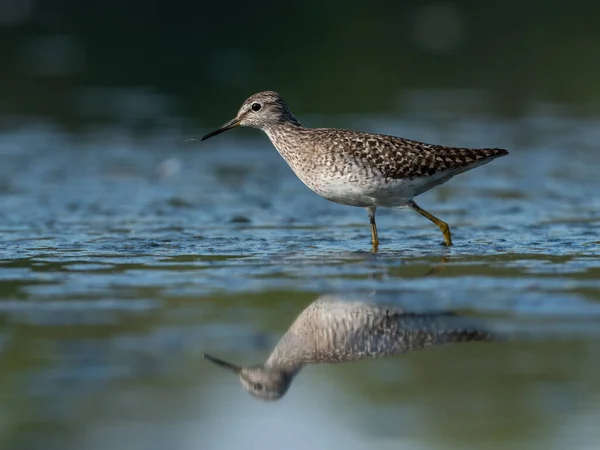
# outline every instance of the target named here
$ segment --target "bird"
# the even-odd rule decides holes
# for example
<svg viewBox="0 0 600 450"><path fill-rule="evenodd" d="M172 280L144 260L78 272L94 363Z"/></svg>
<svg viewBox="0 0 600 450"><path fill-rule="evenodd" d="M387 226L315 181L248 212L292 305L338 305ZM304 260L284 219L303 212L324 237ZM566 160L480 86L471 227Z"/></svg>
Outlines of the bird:
<svg viewBox="0 0 600 450"><path fill-rule="evenodd" d="M206 359L238 375L243 388L251 395L261 400L273 401L281 399L286 393L297 374L308 364L339 363L395 356L433 346L472 342L503 342L506 337L472 318L461 316L450 311L408 309L402 306L396 297L377 295L347 294L325 294L317 298L300 313L279 341L264 364L245 367L235 365L207 354L201 355Z"/></svg>
<svg viewBox="0 0 600 450"><path fill-rule="evenodd" d="M201 142L238 126L257 128L266 133L274 146L296 175L308 188L326 199L339 204L365 208L370 221L372 252L376 253L380 245L375 218L377 207L410 208L437 225L443 234L443 245L452 246L452 236L448 224L422 208L414 201L415 197L448 181L455 176L508 154L507 150L499 148L466 148L429 144L395 136L333 128L305 128L295 117L282 97L275 91L265 91L254 94L245 100L234 118L217 129L204 135Z"/></svg>

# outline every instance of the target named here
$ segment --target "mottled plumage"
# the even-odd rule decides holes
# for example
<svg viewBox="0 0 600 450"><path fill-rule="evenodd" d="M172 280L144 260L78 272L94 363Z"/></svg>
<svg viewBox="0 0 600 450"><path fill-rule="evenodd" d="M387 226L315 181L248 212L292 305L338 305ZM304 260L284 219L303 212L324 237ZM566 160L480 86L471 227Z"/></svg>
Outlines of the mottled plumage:
<svg viewBox="0 0 600 450"><path fill-rule="evenodd" d="M277 400L286 393L295 376L308 364L337 363L392 356L433 346L455 343L502 340L502 336L485 329L472 319L462 317L451 312L409 312L394 302L362 297L342 297L327 295L319 298L302 311L276 346L267 360L263 365L248 367L236 366L205 354L204 357L237 373L244 388L253 395L264 400Z"/></svg>
<svg viewBox="0 0 600 450"><path fill-rule="evenodd" d="M281 97L276 92L266 91L251 96L244 103L235 118L219 129L204 136L203 140L239 125L260 128L266 133L278 151L302 182L315 192L336 203L367 208L371 221L373 251L377 250L378 242L375 220L376 207L410 207L437 224L444 234L446 246L452 244L449 228L445 223L423 210L414 203L413 198L461 173L507 154L506 150L494 148L470 149L428 144L393 136L338 129L303 127L293 115Z"/></svg>

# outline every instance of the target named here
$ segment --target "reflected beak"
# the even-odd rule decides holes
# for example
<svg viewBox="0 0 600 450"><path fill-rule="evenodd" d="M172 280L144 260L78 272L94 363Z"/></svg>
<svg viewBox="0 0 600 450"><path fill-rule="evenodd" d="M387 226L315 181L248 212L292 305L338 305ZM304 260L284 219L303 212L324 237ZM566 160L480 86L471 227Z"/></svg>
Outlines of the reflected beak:
<svg viewBox="0 0 600 450"><path fill-rule="evenodd" d="M235 127L240 126L240 119L236 117L219 128L205 135L201 138L201 142L209 138L224 132Z"/></svg>
<svg viewBox="0 0 600 450"><path fill-rule="evenodd" d="M206 359L218 365L239 375L242 369L242 368L226 362L222 360L218 359L206 354L201 355Z"/></svg>

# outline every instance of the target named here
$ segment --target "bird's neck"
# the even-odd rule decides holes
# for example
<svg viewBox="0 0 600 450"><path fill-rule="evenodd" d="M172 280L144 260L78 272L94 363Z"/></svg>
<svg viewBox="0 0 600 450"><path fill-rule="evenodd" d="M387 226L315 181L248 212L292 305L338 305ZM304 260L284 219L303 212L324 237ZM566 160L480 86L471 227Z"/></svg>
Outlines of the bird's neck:
<svg viewBox="0 0 600 450"><path fill-rule="evenodd" d="M292 378L303 369L306 364L310 362L310 350L306 350L311 345L304 345L302 338L297 336L292 328L282 337L263 366L272 370L278 370L285 373Z"/></svg>
<svg viewBox="0 0 600 450"><path fill-rule="evenodd" d="M263 128L263 130L267 135L273 144L284 159L289 160L302 147L302 141L306 134L307 128L303 127L295 118L281 123L271 124Z"/></svg>
<svg viewBox="0 0 600 450"><path fill-rule="evenodd" d="M305 358L300 355L294 354L279 354L276 348L264 364L264 367L273 370L277 370L284 373L291 378L293 378L305 367L306 363Z"/></svg>

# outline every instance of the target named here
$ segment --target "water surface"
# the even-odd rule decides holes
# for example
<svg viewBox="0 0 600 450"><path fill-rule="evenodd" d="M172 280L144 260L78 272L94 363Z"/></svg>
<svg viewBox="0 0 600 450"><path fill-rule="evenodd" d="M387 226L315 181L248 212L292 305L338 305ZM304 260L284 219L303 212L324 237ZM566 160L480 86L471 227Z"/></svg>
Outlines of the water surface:
<svg viewBox="0 0 600 450"><path fill-rule="evenodd" d="M0 362L0 444L11 449L57 448L76 449L248 448L248 441L265 448L357 448L406 449L593 448L597 439L596 425L599 418L600 242L599 119L530 116L516 119L419 118L415 116L342 119L346 126L454 145L505 147L512 153L419 197L419 204L450 224L456 245L447 250L437 227L409 210L379 210L380 253L372 255L366 211L327 202L305 188L260 133L240 130L203 143L186 141L185 134L167 129L139 139L118 130L72 135L42 124L32 124L0 133ZM246 364L262 363L299 312L326 292L342 296L379 294L415 307L454 311L474 317L512 337L506 342L439 347L392 358L336 365L316 365L303 370L283 400L268 404L246 395L236 379L201 358L204 352Z"/></svg>

